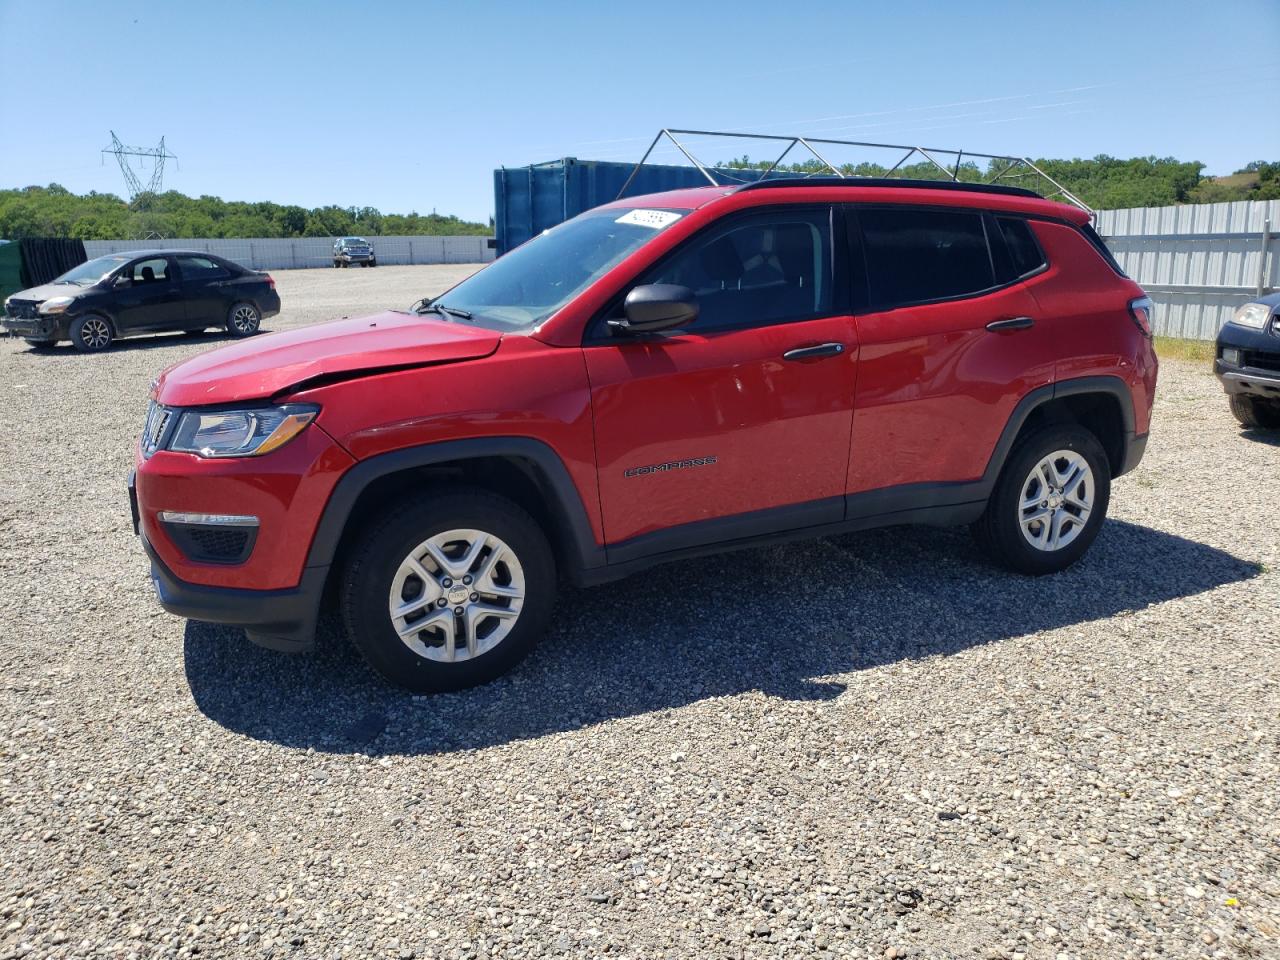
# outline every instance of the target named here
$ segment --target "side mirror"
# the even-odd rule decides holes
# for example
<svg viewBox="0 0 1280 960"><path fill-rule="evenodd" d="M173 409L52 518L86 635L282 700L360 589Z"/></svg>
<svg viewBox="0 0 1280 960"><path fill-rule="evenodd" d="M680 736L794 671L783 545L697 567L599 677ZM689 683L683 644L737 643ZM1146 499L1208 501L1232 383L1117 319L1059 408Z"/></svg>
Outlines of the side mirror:
<svg viewBox="0 0 1280 960"><path fill-rule="evenodd" d="M687 325L695 321L700 311L694 292L687 287L671 284L651 284L634 287L628 294L624 303L625 319L609 320L608 325L615 334L635 334L661 331Z"/></svg>
<svg viewBox="0 0 1280 960"><path fill-rule="evenodd" d="M116 288L121 288L130 285L130 277L126 274L122 273L117 276L112 283L112 286Z"/></svg>

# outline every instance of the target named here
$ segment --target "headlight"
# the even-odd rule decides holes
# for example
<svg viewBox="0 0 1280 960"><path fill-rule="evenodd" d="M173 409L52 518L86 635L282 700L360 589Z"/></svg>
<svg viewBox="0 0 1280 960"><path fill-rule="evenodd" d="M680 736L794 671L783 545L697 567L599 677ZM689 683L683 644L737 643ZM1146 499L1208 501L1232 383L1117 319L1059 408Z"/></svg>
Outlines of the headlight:
<svg viewBox="0 0 1280 960"><path fill-rule="evenodd" d="M58 314L64 313L73 302L73 297L61 296L48 299L41 303L38 308L38 312L43 315Z"/></svg>
<svg viewBox="0 0 1280 960"><path fill-rule="evenodd" d="M1246 303L1235 311L1231 322L1237 325L1258 329L1264 328L1273 308L1261 303Z"/></svg>
<svg viewBox="0 0 1280 960"><path fill-rule="evenodd" d="M319 412L319 407L311 404L287 404L282 406L232 410L207 411L193 410L183 411L168 446L170 451L191 453L206 458L222 458L259 456L279 448L301 433Z"/></svg>

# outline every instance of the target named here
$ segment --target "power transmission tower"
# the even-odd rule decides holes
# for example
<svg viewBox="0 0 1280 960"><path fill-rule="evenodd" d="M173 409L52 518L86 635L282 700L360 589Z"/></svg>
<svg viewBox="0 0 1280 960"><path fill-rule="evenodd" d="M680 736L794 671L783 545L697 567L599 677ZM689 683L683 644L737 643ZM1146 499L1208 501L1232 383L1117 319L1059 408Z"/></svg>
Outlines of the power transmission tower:
<svg viewBox="0 0 1280 960"><path fill-rule="evenodd" d="M163 135L157 148L129 147L122 143L115 133L111 131L112 144L102 150L103 154L111 153L115 156L125 180L130 202L135 201L142 194L159 194L162 190L164 166L166 159L178 159L175 155L167 151ZM139 169L143 168L142 157L151 158L153 162L152 172L146 187L130 166L127 157L139 157Z"/></svg>

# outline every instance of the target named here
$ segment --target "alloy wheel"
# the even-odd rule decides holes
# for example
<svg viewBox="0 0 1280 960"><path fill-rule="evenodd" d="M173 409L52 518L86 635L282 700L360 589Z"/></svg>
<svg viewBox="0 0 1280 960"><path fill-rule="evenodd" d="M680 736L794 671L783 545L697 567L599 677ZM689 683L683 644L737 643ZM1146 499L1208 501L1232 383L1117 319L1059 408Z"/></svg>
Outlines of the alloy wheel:
<svg viewBox="0 0 1280 960"><path fill-rule="evenodd" d="M243 334L250 333L257 329L259 321L258 312L252 305L242 304L235 307L232 313L231 322L236 332Z"/></svg>
<svg viewBox="0 0 1280 960"><path fill-rule="evenodd" d="M92 350L104 349L109 343L111 338L111 330L106 321L98 317L89 317L83 321L80 328L81 338L86 347Z"/></svg>
<svg viewBox="0 0 1280 960"><path fill-rule="evenodd" d="M402 642L418 656L441 662L455 662L473 659L493 649L511 633L520 615L526 594L524 569L514 551L498 537L480 530L456 529L437 534L416 546L398 567L392 579L387 605L392 626Z"/></svg>
<svg viewBox="0 0 1280 960"><path fill-rule="evenodd" d="M1037 463L1024 482L1018 509L1020 528L1027 542L1040 551L1054 551L1064 548L1076 539L1085 528L1093 509L1096 492L1093 473L1086 459L1075 451L1063 449L1050 453Z"/></svg>

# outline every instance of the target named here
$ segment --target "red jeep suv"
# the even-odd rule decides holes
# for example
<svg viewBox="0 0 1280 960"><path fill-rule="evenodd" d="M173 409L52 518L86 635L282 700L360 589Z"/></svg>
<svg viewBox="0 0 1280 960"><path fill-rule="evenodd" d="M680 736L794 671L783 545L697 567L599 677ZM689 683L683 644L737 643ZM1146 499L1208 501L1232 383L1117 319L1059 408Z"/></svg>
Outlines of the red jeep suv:
<svg viewBox="0 0 1280 960"><path fill-rule="evenodd" d="M440 296L411 310L316 325L218 349L171 367L156 381L131 483L137 525L163 607L190 619L243 626L257 643L291 652L311 646L323 598L335 599L353 643L387 680L421 692L454 689L493 679L526 655L549 622L558 581L595 585L667 561L785 538L814 537L892 524L969 525L994 558L1025 575L1059 572L1085 553L1106 516L1111 480L1136 466L1144 451L1158 366L1150 338L1150 300L1120 270L1081 211L1015 188L915 181L790 179L632 197L589 211L533 239Z"/></svg>

